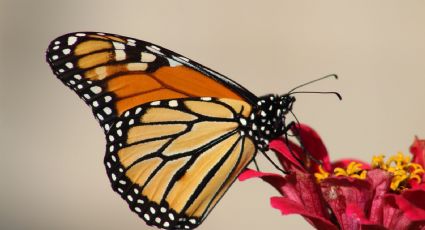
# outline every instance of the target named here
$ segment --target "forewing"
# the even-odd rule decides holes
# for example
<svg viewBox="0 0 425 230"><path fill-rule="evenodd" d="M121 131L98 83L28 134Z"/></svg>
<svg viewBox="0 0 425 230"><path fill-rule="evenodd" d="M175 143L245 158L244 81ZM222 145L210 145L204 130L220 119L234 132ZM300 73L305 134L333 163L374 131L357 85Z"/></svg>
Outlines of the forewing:
<svg viewBox="0 0 425 230"><path fill-rule="evenodd" d="M251 104L255 103L256 97L242 86L218 73L169 50L147 42L118 35L89 32L81 32L64 35L51 42L46 53L46 58L53 71L63 83L76 92L86 103L92 107L95 116L107 131L112 123L127 110L152 101L193 97L208 97L227 98L246 101Z"/></svg>

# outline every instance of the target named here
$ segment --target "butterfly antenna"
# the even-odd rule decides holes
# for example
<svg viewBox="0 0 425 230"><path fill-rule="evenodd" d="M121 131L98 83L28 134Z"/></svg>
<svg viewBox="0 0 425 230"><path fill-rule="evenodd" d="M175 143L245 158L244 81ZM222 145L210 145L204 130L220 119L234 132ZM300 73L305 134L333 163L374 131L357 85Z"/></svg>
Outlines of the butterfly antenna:
<svg viewBox="0 0 425 230"><path fill-rule="evenodd" d="M302 93L306 94L304 93L320 94L333 94L337 96L339 100L342 100L342 96L337 92L329 91L331 92L315 91L299 91L295 92L292 92L287 94L287 95L298 94Z"/></svg>
<svg viewBox="0 0 425 230"><path fill-rule="evenodd" d="M327 75L323 77L321 77L317 79L304 83L290 90L287 94L292 94L290 93L297 89L310 84L315 82L323 80L328 78L332 78L332 77L336 79L338 79L338 76L335 74L331 74Z"/></svg>

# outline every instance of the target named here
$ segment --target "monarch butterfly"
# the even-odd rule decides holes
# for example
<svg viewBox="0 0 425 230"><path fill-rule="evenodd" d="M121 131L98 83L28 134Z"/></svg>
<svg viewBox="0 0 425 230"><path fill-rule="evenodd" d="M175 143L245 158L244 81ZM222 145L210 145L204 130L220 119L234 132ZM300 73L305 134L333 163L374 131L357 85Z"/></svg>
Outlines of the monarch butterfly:
<svg viewBox="0 0 425 230"><path fill-rule="evenodd" d="M204 220L241 172L254 158L258 151L267 151L269 140L282 135L288 130L285 124L285 116L292 108L295 98L289 94L258 97L234 81L183 56L151 43L119 35L93 32L80 32L63 35L52 41L46 53L46 58L56 76L89 105L105 133L107 142L104 162L112 187L128 204L131 210L138 214L147 224L166 229L194 229Z"/></svg>

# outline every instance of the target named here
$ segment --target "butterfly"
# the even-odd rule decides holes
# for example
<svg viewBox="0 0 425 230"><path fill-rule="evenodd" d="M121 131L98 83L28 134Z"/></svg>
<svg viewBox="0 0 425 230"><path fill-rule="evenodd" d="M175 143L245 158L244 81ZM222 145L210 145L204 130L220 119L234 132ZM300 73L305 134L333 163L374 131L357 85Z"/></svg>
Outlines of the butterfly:
<svg viewBox="0 0 425 230"><path fill-rule="evenodd" d="M291 111L295 98L289 94L258 97L234 81L181 55L151 43L115 34L88 32L77 32L61 36L51 42L46 53L46 59L55 75L89 105L104 131L107 143L104 164L113 189L127 202L131 210L148 224L165 229L193 229L203 222L238 176L254 158L258 151L263 152L267 151L269 141L287 132L285 117L287 113Z"/></svg>

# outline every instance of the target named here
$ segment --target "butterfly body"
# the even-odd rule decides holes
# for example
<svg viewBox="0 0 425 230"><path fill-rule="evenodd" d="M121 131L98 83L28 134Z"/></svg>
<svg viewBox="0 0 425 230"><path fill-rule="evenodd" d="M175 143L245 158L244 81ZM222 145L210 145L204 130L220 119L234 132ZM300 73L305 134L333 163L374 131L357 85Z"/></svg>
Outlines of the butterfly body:
<svg viewBox="0 0 425 230"><path fill-rule="evenodd" d="M138 214L147 224L166 229L192 229L197 227L208 215L244 168L252 161L258 151L266 151L270 140L286 133L285 116L291 109L295 98L289 95L267 95L259 98L237 83L214 71L169 50L150 43L118 35L89 32L81 32L64 35L54 40L49 46L46 57L53 71L62 82L78 94L92 109L94 115L104 130L107 143L104 164L113 189L127 202L131 210Z"/></svg>

